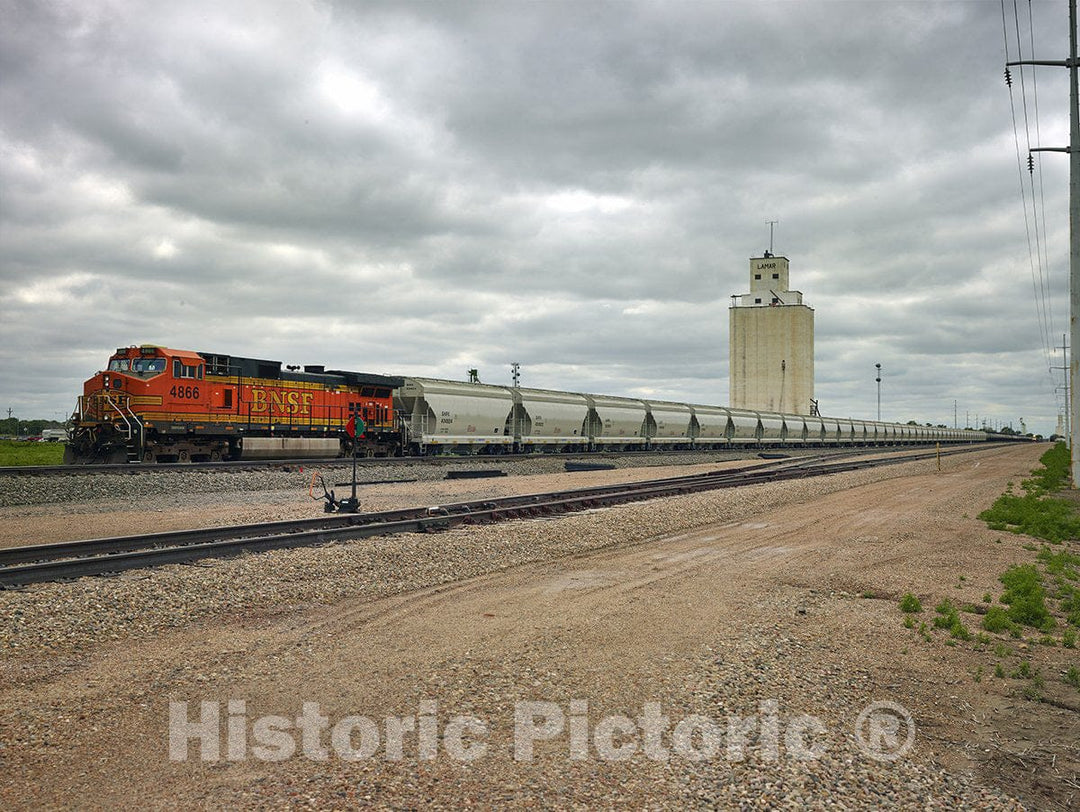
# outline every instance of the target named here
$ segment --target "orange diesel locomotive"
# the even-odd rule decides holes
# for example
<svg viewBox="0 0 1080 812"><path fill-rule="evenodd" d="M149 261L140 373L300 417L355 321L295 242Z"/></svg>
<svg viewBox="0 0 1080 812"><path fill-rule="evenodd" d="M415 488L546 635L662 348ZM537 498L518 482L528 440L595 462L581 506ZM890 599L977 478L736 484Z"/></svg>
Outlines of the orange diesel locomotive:
<svg viewBox="0 0 1080 812"><path fill-rule="evenodd" d="M400 378L328 369L321 366L283 367L280 362L143 345L117 349L107 367L86 382L76 410L65 458L66 463L185 461L297 457L327 457L353 453L354 444L360 456L394 455L402 443L393 412L392 391L404 383Z"/></svg>

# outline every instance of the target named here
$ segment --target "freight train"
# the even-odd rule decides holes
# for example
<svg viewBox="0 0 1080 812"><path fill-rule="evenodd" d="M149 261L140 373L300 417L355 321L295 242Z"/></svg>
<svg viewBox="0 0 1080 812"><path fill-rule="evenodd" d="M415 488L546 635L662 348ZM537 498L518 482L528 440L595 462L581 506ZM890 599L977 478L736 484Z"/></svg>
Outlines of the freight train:
<svg viewBox="0 0 1080 812"><path fill-rule="evenodd" d="M439 453L493 454L671 449L719 449L735 447L895 445L986 441L985 432L852 419L748 411L715 406L334 370L318 366L284 366L279 362L143 345L117 349L105 369L86 381L75 412L65 458L66 463L195 461L313 457L427 455Z"/></svg>

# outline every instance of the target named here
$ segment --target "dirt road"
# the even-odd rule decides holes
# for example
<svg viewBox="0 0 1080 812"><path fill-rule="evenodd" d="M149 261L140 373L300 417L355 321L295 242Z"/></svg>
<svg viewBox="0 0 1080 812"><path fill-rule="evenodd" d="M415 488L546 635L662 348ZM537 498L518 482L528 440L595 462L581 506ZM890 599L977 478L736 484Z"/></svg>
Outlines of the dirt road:
<svg viewBox="0 0 1080 812"><path fill-rule="evenodd" d="M1034 467L1041 449L1017 448L949 459L940 473L929 463L908 464L876 482L845 488L638 543L583 551L382 597L355 596L324 606L281 606L54 656L33 651L5 662L0 729L0 801L6 806L312 806L613 805L929 805L1015 808L1015 796L1034 807L1064 808L1080 799L1079 765L1080 693L1054 688L1060 707L1019 697L1023 680L991 676L997 661L1011 669L1024 660L1049 675L1077 653L1014 639L1009 656L977 643L947 644L947 635L906 629L896 602L909 590L921 597L927 622L941 598L978 603L1008 565L1033 558L1019 537L988 531L975 514ZM529 530L559 534L583 516L529 525ZM524 526L505 525L497 533L522 533Z"/></svg>

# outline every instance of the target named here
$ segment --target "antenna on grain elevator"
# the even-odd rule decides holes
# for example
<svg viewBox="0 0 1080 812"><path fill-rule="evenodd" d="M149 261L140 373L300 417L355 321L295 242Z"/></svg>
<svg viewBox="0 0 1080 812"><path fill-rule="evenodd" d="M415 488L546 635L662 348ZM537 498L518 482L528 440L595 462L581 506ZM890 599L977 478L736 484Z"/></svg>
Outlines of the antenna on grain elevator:
<svg viewBox="0 0 1080 812"><path fill-rule="evenodd" d="M774 226L778 224L778 220L769 220L765 222L770 226L770 233L769 250L767 256L774 256Z"/></svg>
<svg viewBox="0 0 1080 812"><path fill-rule="evenodd" d="M1007 62L1006 67L1014 65L1037 65L1067 67L1070 73L1070 147L1030 148L1029 152L1042 151L1064 152L1070 154L1070 286L1070 344L1072 348L1080 347L1080 94L1078 88L1077 27L1077 0L1069 0L1069 20L1070 58L1066 60L1024 60ZM1070 472L1074 489L1080 482L1080 448L1075 436L1080 426L1080 400L1077 396L1077 381L1080 376L1080 359L1074 350L1069 359L1069 379L1071 383L1069 397L1071 465ZM1009 81L1008 70L1005 77Z"/></svg>

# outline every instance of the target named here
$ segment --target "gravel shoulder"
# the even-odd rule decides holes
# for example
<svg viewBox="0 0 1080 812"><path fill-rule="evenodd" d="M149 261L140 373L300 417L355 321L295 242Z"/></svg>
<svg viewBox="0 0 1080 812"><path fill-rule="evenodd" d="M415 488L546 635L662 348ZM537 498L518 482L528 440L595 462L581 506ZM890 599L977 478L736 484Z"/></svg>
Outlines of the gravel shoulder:
<svg viewBox="0 0 1080 812"><path fill-rule="evenodd" d="M1019 538L989 531L974 515L1035 466L1042 448L1018 446L929 462L661 500L548 520L370 540L0 593L0 702L0 803L10 808L129 805L210 808L462 805L842 807L889 806L1013 808L1067 808L1080 761L1077 711L1021 697L1017 680L972 677L979 666L993 668L994 653L905 630L896 600L912 590L930 607L943 597L976 603L1008 565L1034 558ZM914 748L892 762L871 758L857 735L859 713L877 699L901 704L914 721ZM169 760L169 701L187 703L186 718L198 722L201 701L219 709L221 757L204 764L193 742L182 761ZM358 720L340 749L323 730L318 748L305 755L295 725L305 702L316 703L330 725L353 716L375 720L377 751L354 761L368 728ZM271 715L292 726L297 753L282 762L257 758L255 722ZM530 701L536 719L567 722L561 732L536 743L531 761L516 757L515 716ZM1024 658L1050 675L1076 653L1023 641L1009 666ZM465 738L484 751L473 761L457 758L447 744L466 716L481 720ZM654 741L644 736L652 708L671 722ZM440 731L434 758L428 759L422 742L430 724ZM413 723L396 758L390 730ZM806 743L820 745L817 757L801 758ZM229 730L248 737L229 750Z"/></svg>

